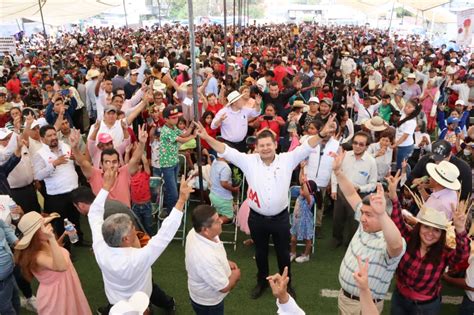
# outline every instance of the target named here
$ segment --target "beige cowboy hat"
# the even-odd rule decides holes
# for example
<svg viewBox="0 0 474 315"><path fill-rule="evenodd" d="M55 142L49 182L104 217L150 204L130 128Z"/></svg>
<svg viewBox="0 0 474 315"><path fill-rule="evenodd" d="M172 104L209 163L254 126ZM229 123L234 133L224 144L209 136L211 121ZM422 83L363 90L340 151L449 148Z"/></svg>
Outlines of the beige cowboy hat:
<svg viewBox="0 0 474 315"><path fill-rule="evenodd" d="M18 228L22 234L21 238L16 245L15 249L21 250L27 248L36 232L40 229L43 224L49 224L52 220L61 217L58 213L54 212L45 217L44 217L39 213L35 211L30 212L23 215L18 224Z"/></svg>
<svg viewBox="0 0 474 315"><path fill-rule="evenodd" d="M237 91L232 91L227 97L228 104L227 102L226 106L229 106L238 100L242 97L243 97L243 94L242 94Z"/></svg>
<svg viewBox="0 0 474 315"><path fill-rule="evenodd" d="M364 122L364 126L368 129L372 131L382 131L388 128L388 124L379 116L375 116L370 119L369 119Z"/></svg>
<svg viewBox="0 0 474 315"><path fill-rule="evenodd" d="M307 105L301 100L295 100L293 103L293 108L305 108Z"/></svg>
<svg viewBox="0 0 474 315"><path fill-rule="evenodd" d="M167 86L165 85L167 84L162 83L161 80L156 79L155 81L154 79L153 86L153 90L158 91L164 92L165 91Z"/></svg>
<svg viewBox="0 0 474 315"><path fill-rule="evenodd" d="M453 164L447 161L442 161L438 164L432 163L427 163L426 168L428 173L431 178L444 187L453 190L458 190L461 188L461 184L457 178L459 177L460 173L458 168Z"/></svg>
<svg viewBox="0 0 474 315"><path fill-rule="evenodd" d="M435 209L426 207L422 207L421 211L420 209L421 214L416 219L419 223L436 228L441 229L446 231L450 225L449 221L444 212L439 211Z"/></svg>
<svg viewBox="0 0 474 315"><path fill-rule="evenodd" d="M92 69L88 70L88 71L86 75L86 80L90 80L94 78L99 76L100 74L100 72L96 69Z"/></svg>

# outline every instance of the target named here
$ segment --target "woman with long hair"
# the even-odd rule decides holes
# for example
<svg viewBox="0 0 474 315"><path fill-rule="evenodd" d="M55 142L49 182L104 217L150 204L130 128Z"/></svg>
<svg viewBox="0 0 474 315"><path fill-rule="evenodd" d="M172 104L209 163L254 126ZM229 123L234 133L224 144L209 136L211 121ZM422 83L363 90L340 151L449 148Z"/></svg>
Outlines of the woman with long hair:
<svg viewBox="0 0 474 315"><path fill-rule="evenodd" d="M396 168L401 170L401 163L411 155L413 151L414 147L414 140L413 135L415 131L417 124L416 118L421 111L421 107L416 100L408 100L402 110L402 114L399 121L396 124L396 132L395 141L392 148L397 150L396 157Z"/></svg>
<svg viewBox="0 0 474 315"><path fill-rule="evenodd" d="M58 244L50 222L54 219L59 217L58 213L53 213L48 217L43 218L39 213L32 211L23 216L18 223L18 227L23 235L15 247L15 258L16 262L20 267L22 273L26 280L31 281L33 277L37 279L39 283L37 294L37 310L39 315L54 315L58 314L79 315L85 315L92 314L89 305L85 296L78 276L69 256L69 252Z"/></svg>
<svg viewBox="0 0 474 315"><path fill-rule="evenodd" d="M455 230L455 249L446 246L447 232L449 222L444 213L431 208L425 207L417 196L413 195L422 215L417 218L417 223L412 230L406 224L400 209L396 188L401 178L399 171L395 177L391 176L387 178L389 186L389 193L393 206L391 217L398 228L406 242L406 251L401 259L396 271L396 288L392 296L391 315L420 314L438 315L441 307L441 278L447 266L451 268L468 259L470 249L469 242L465 226L467 216L465 211L470 208L470 202L460 201L457 210L453 209L453 223Z"/></svg>

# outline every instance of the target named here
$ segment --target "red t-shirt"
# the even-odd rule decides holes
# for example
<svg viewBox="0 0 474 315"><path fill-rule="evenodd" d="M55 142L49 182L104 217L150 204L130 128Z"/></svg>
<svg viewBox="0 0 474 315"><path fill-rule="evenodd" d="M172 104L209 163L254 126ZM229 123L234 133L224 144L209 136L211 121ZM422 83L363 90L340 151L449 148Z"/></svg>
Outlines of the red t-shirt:
<svg viewBox="0 0 474 315"><path fill-rule="evenodd" d="M205 126L205 129L208 134L213 138L215 139L220 129L221 128L213 129L209 126ZM210 145L204 140L201 137L201 142L202 148L204 148L208 150L211 149Z"/></svg>
<svg viewBox="0 0 474 315"><path fill-rule="evenodd" d="M131 206L130 201L130 191L129 186L130 180L130 176L128 168L128 163L118 169L118 174L113 187L112 188L109 193L108 199L115 200L119 201L129 207ZM103 185L103 178L102 169L94 168L91 176L88 180L91 186L92 191L97 195L101 189Z"/></svg>
<svg viewBox="0 0 474 315"><path fill-rule="evenodd" d="M206 111L210 111L211 112L215 115L217 114L217 112L223 108L223 105L218 103L214 105L208 105Z"/></svg>
<svg viewBox="0 0 474 315"><path fill-rule="evenodd" d="M150 179L150 175L145 172L146 171L141 171L132 176L130 184L131 196L132 203L136 203L140 204L152 201L151 200L150 184L149 183Z"/></svg>
<svg viewBox="0 0 474 315"><path fill-rule="evenodd" d="M279 121L285 121L279 116L275 117L275 119L273 120L267 120L263 119L263 116L261 116L257 119L259 119L260 123L259 131L264 129L267 128L275 132L277 140L279 139L280 130L280 126L278 122Z"/></svg>
<svg viewBox="0 0 474 315"><path fill-rule="evenodd" d="M12 79L7 82L6 87L12 94L20 94L21 85L21 81L18 79L14 80Z"/></svg>

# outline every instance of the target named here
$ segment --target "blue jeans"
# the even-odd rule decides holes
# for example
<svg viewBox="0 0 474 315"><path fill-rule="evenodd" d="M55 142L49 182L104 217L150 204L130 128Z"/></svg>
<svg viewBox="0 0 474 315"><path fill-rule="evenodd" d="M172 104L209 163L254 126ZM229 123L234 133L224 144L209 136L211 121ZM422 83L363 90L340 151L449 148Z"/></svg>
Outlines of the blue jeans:
<svg viewBox="0 0 474 315"><path fill-rule="evenodd" d="M20 301L18 293L18 290L16 286L15 279L12 272L6 279L0 281L0 314L5 315L13 315L20 314Z"/></svg>
<svg viewBox="0 0 474 315"><path fill-rule="evenodd" d="M167 212L169 213L175 205L178 199L178 188L177 183L179 168L179 163L174 166L170 167L162 167L161 170L164 182L164 198L163 205Z"/></svg>
<svg viewBox="0 0 474 315"><path fill-rule="evenodd" d="M420 304L415 301L410 300L404 297L396 289L392 295L391 306L391 315L435 315L439 314L441 307L441 297L439 297L433 301L425 304Z"/></svg>
<svg viewBox="0 0 474 315"><path fill-rule="evenodd" d="M212 306L206 306L198 304L191 300L191 304L194 310L197 315L224 315L224 300L222 300L219 304Z"/></svg>
<svg viewBox="0 0 474 315"><path fill-rule="evenodd" d="M146 202L148 203L138 204L133 204L132 206L132 210L139 219L140 221L143 225L145 229L145 232L150 236L152 236L152 227L153 223L152 214L152 207L151 202Z"/></svg>
<svg viewBox="0 0 474 315"><path fill-rule="evenodd" d="M408 159L409 155L410 157L414 149L414 145L410 145L408 146L401 146L397 147L396 166L396 170L401 169L401 165L404 159Z"/></svg>
<svg viewBox="0 0 474 315"><path fill-rule="evenodd" d="M464 295L461 306L460 305L459 311L459 315L470 315L474 314L474 302L470 300L467 296L468 295Z"/></svg>

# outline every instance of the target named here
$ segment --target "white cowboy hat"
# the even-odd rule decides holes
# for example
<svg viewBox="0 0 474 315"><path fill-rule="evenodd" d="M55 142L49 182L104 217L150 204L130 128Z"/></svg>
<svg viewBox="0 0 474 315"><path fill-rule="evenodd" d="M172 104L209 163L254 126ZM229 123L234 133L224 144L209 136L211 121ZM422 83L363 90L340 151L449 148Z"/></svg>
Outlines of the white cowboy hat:
<svg viewBox="0 0 474 315"><path fill-rule="evenodd" d="M149 298L146 293L139 291L131 296L128 300L122 300L115 304L110 310L109 315L142 315L148 307L149 303Z"/></svg>
<svg viewBox="0 0 474 315"><path fill-rule="evenodd" d="M364 122L364 126L368 129L372 131L382 131L388 128L388 124L379 116L375 116L371 118Z"/></svg>
<svg viewBox="0 0 474 315"><path fill-rule="evenodd" d="M432 163L427 163L426 168L428 173L431 178L444 187L453 190L458 190L461 188L461 184L457 178L460 174L459 169L453 164L447 161L442 161L438 164Z"/></svg>
<svg viewBox="0 0 474 315"><path fill-rule="evenodd" d="M242 94L237 91L232 91L227 97L228 104L227 102L226 106L229 106L238 100L244 95Z"/></svg>
<svg viewBox="0 0 474 315"><path fill-rule="evenodd" d="M433 227L444 230L447 230L449 223L448 219L445 214L445 213L432 208L424 207L420 210L421 213L416 220L421 224Z"/></svg>
<svg viewBox="0 0 474 315"><path fill-rule="evenodd" d="M162 83L161 80L156 79L155 81L154 79L153 86L153 90L158 91L162 91L162 92L166 90L166 84Z"/></svg>
<svg viewBox="0 0 474 315"><path fill-rule="evenodd" d="M86 80L90 80L95 77L97 77L101 74L100 73L97 69L91 69L87 72L86 76Z"/></svg>

